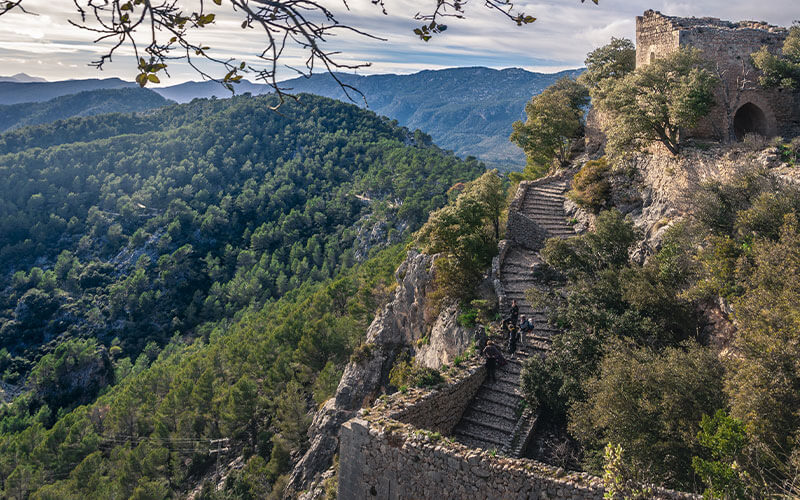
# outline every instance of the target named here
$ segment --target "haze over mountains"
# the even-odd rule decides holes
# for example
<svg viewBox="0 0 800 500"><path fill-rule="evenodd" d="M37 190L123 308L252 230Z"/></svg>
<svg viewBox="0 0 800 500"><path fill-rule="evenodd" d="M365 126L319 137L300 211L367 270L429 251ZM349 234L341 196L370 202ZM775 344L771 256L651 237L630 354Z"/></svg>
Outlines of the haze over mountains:
<svg viewBox="0 0 800 500"><path fill-rule="evenodd" d="M578 75L581 69L551 74L535 73L516 68L500 70L476 67L424 71L407 75L390 74L365 76L346 74L336 74L342 82L358 89L364 97L353 91L349 98L330 74L319 74L309 78L301 77L281 82L287 92L298 93L305 92L355 103L398 121L400 125L429 133L437 144L463 157L474 156L493 166L508 169L522 168L525 158L521 150L508 141L513 121L524 118L524 105L528 100L561 77ZM48 101L57 97L93 90L136 87L135 83L112 78L101 80L95 79L54 82L0 82L0 105ZM214 81L185 83L152 90L166 99L184 103L196 98L227 98L230 92ZM91 110L76 106L76 115L87 116L105 108L118 111L135 111L166 104L145 100L139 109L91 106ZM243 81L236 89L238 93L265 94L271 91L270 86ZM31 123L44 123L44 121L30 121L13 124L2 115L9 110L0 108L5 130ZM61 108L61 112L51 112L41 108L37 111L41 116L50 115L63 118L64 101L50 104Z"/></svg>
<svg viewBox="0 0 800 500"><path fill-rule="evenodd" d="M30 76L24 73L18 73L11 76L0 76L0 82L46 82L44 78Z"/></svg>
<svg viewBox="0 0 800 500"><path fill-rule="evenodd" d="M0 106L0 132L26 126L42 124L78 116L89 116L110 113L123 113L144 111L164 106L172 102L157 93L147 89L135 88L123 88L119 89L110 89L90 90L58 97L42 103L24 103Z"/></svg>

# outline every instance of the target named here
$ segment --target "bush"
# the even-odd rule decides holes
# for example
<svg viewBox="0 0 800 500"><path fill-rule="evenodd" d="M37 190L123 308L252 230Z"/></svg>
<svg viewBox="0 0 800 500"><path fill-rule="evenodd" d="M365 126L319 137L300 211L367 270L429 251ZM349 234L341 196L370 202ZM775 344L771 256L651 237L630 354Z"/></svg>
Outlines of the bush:
<svg viewBox="0 0 800 500"><path fill-rule="evenodd" d="M390 384L397 388L412 386L415 387L432 387L440 384L443 380L441 373L437 370L421 366L415 364L413 358L404 353L396 361L390 372L389 377Z"/></svg>
<svg viewBox="0 0 800 500"><path fill-rule="evenodd" d="M572 184L572 189L567 195L570 199L583 208L590 210L594 213L598 213L600 209L608 205L610 193L610 184L608 180L608 176L610 168L605 157L600 159L586 162L581 169L574 177Z"/></svg>
<svg viewBox="0 0 800 500"><path fill-rule="evenodd" d="M351 354L350 361L354 363L359 364L367 360L371 355L374 344L367 343L363 343Z"/></svg>
<svg viewBox="0 0 800 500"><path fill-rule="evenodd" d="M597 454L607 442L619 443L626 451L628 465L649 474L648 481L668 484L672 487L687 488L692 484L691 458L700 452L698 438L699 424L703 415L708 414L725 405L722 383L723 370L714 350L691 343L659 352L644 348L628 349L618 345L611 349L601 363L600 376L589 381L586 390L589 396L586 402L575 404L570 414L570 431Z"/></svg>
<svg viewBox="0 0 800 500"><path fill-rule="evenodd" d="M461 326L466 328L475 326L478 315L478 309L468 309L458 316L458 322Z"/></svg>

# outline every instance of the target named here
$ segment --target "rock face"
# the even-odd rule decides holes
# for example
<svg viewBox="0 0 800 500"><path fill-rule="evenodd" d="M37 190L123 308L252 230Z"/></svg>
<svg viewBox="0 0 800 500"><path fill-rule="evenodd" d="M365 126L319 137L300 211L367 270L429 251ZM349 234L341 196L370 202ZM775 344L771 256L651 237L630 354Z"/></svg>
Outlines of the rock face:
<svg viewBox="0 0 800 500"><path fill-rule="evenodd" d="M454 303L446 307L436 319L430 331L429 342L416 348L415 360L419 364L431 368L438 368L443 365L452 363L455 357L460 355L469 347L474 335L473 329L461 326L458 322L458 305Z"/></svg>
<svg viewBox="0 0 800 500"><path fill-rule="evenodd" d="M419 362L431 368L437 368L463 352L471 342L471 332L457 324L457 309L454 305L446 308L437 316L433 316L428 297L433 288L435 257L411 251L395 273L398 286L391 301L377 315L368 329L365 342L355 354L345 369L334 397L327 401L315 415L309 431L310 447L292 471L286 492L288 497L296 497L298 492L308 489L331 464L339 446L339 434L341 425L354 416L362 406L369 404L386 389L389 373L398 355L403 351L415 353ZM429 334L430 342L417 350L417 341ZM302 498L314 498L313 487L311 493Z"/></svg>

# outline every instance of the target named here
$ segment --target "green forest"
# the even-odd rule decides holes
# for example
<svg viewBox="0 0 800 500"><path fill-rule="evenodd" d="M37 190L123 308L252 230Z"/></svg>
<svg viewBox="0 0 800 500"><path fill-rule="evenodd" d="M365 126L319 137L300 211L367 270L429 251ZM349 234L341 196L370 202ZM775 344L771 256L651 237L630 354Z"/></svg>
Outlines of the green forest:
<svg viewBox="0 0 800 500"><path fill-rule="evenodd" d="M446 204L450 186L477 177L485 168L472 158L464 161L432 145L429 137L357 107L305 94L274 112L275 98L243 96L225 100L197 100L144 113L102 115L19 129L0 136L0 322L0 368L4 390L19 392L13 403L0 408L0 473L3 495L12 498L160 498L185 488L213 466L209 440L226 437L248 461L230 487L238 498L263 498L289 466L289 456L304 447L308 408L331 395L343 366L394 282L392 273L404 255L401 244L426 220L429 212Z"/></svg>

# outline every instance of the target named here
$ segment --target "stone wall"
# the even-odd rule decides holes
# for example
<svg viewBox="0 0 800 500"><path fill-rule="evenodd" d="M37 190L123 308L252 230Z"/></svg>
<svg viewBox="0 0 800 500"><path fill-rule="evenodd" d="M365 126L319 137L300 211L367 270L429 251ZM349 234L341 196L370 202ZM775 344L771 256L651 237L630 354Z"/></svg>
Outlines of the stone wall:
<svg viewBox="0 0 800 500"><path fill-rule="evenodd" d="M428 300L435 274L435 257L411 251L395 273L397 285L391 301L378 313L367 331L365 344L354 359L346 366L335 395L316 412L308 432L310 447L293 469L286 490L286 498L297 498L300 492L311 488L318 480L320 474L331 466L339 444L339 431L342 424L353 417L362 406L371 404L386 388L389 373L400 353L414 352L420 339L428 335L430 342L424 348L425 365L435 369L464 352L471 342L471 332L457 324L457 309L448 308L436 317Z"/></svg>
<svg viewBox="0 0 800 500"><path fill-rule="evenodd" d="M399 500L488 499L509 498L560 500L598 500L603 498L604 490L601 479L585 473L575 473L531 460L507 458L491 452L471 449L446 437L463 410L464 401L468 401L486 374L476 359L450 378L450 382L435 390L416 389L384 398L342 426L340 441L338 497L343 500L361 500L366 499ZM657 489L651 498L664 499L698 499L695 495Z"/></svg>
<svg viewBox="0 0 800 500"><path fill-rule="evenodd" d="M448 435L459 421L466 408L484 381L486 373L485 367L480 364L472 367L464 377L438 391L432 392L418 399L408 398L401 398L400 401L407 406L392 411L390 417L395 420L419 428Z"/></svg>
<svg viewBox="0 0 800 500"><path fill-rule="evenodd" d="M751 55L763 46L773 53L779 53L788 33L788 29L757 22L747 21L734 23L713 18L682 18L666 16L651 10L636 18L636 66L640 67L665 56L683 46L699 48L710 64L710 70L715 73L721 82L715 93L716 107L693 130L684 132L692 137L728 141L741 139L734 121L738 112L744 113L753 106L758 108L758 126L752 130L766 136L782 135L787 136L795 135L800 127L800 111L795 104L798 92L786 89L763 89L758 84L759 74L751 62Z"/></svg>
<svg viewBox="0 0 800 500"><path fill-rule="evenodd" d="M534 250L542 248L547 237L547 232L534 221L521 213L514 211L509 211L507 223L507 229L506 238L511 241L520 246Z"/></svg>
<svg viewBox="0 0 800 500"><path fill-rule="evenodd" d="M561 180L574 172L563 172L556 175L544 177L530 181L520 181L516 194L509 205L505 237L509 240L520 246L533 250L538 250L542 248L545 241L549 236L545 229L540 226L532 219L521 213L525 198L528 194L529 188L543 184L549 183L555 180Z"/></svg>

